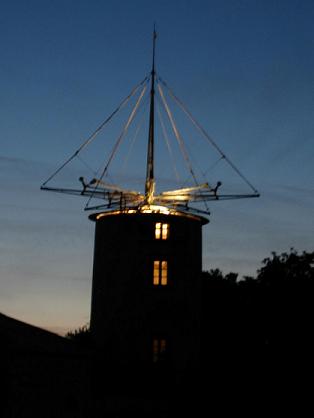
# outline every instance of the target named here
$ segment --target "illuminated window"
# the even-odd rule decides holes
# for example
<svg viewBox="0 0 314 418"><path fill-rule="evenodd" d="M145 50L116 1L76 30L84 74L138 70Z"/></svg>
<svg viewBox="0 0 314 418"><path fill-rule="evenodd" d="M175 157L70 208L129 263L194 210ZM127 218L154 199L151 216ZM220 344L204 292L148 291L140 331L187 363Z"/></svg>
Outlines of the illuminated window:
<svg viewBox="0 0 314 418"><path fill-rule="evenodd" d="M165 358L166 350L167 346L166 341L166 339L162 338L154 338L153 341L153 362L156 363L161 360Z"/></svg>
<svg viewBox="0 0 314 418"><path fill-rule="evenodd" d="M169 224L159 222L155 224L155 239L160 239L165 240L169 238Z"/></svg>
<svg viewBox="0 0 314 418"><path fill-rule="evenodd" d="M153 284L156 286L162 285L163 286L167 285L168 279L168 262L163 260L156 260L154 261L153 272Z"/></svg>

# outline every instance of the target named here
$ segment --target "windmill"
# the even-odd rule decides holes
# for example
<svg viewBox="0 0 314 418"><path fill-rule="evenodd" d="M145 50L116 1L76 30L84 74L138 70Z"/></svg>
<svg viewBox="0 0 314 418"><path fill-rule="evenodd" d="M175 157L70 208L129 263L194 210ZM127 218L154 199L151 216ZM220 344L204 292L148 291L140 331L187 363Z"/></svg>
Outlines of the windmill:
<svg viewBox="0 0 314 418"><path fill-rule="evenodd" d="M168 85L156 72L155 65L156 30L153 32L153 55L151 71L79 147L41 186L42 190L87 197L85 210L94 212L89 217L96 223L91 318L91 330L95 344L99 350L99 363L104 362L105 374L112 379L118 375L118 370L129 370L119 381L127 382L127 376L139 375L141 370L150 371L166 361L169 369L181 373L196 367L199 357L202 250L202 226L209 222L205 216L210 214L208 203L223 200L258 197L259 193L202 127ZM52 184L70 164L78 159L80 167L88 172L91 167L83 155L101 134L115 119L119 113L124 111L126 115L123 126L118 130L112 129L117 134L103 164L88 177L77 171L71 171L65 178L66 185ZM118 152L126 160L141 130L144 112L148 108L148 143L139 144L135 154L134 170L145 160L144 178L139 188L129 187L131 175L124 177L127 186L112 181L113 166L116 162L117 171L122 170L122 164L117 157ZM196 169L190 151L194 149L194 135L188 145L175 122L177 118L169 103L170 99L211 151L210 169ZM157 178L157 160L160 142L156 140L157 118L160 122L159 135L164 138L164 146L173 164L173 180L170 174ZM238 193L226 184L232 177L217 177L224 174L216 169L223 164L242 182L245 188ZM208 163L210 159L206 153L195 147L198 160ZM169 173L169 164L165 163L163 153L159 152L162 167L161 174ZM95 155L103 162L102 147ZM123 149L128 137L132 137L129 147ZM216 176L211 182L205 176L210 173ZM183 170L176 165L180 157L183 164ZM75 180L75 186L70 185L74 175L78 174ZM104 370L97 363L97 370ZM176 147L171 146L171 137ZM133 106L127 107L133 100Z"/></svg>
<svg viewBox="0 0 314 418"><path fill-rule="evenodd" d="M156 33L154 30L153 39L153 50L152 67L149 75L142 80L118 106L78 148L41 186L42 190L88 197L85 210L99 210L103 212L115 210L140 213L149 211L166 213L175 212L210 214L208 202L215 201L258 197L259 193L255 188L192 115L187 108L163 79L155 71L155 55ZM149 104L149 124L146 163L146 177L143 181L144 190L130 189L110 182L109 177L110 169L120 150L123 142L127 141L129 132L135 123L139 110L146 100ZM134 98L134 105L130 111L122 129L117 136L103 166L96 171L91 172L97 174L88 180L82 175L79 176L74 187L67 187L51 184L66 167L75 160L80 158L85 151L107 127L121 110L127 105ZM208 167L197 173L193 166L187 145L176 123L174 114L169 104L169 98L180 109L190 123L206 143L210 150L209 154L218 160L207 160L215 165L223 162L246 187L245 191L226 192L226 184L219 179L209 180L205 176L210 172ZM160 131L163 135L167 150L172 160L177 178L179 173L175 166L176 162L170 140L165 127L165 121L161 119L161 110L155 111L157 94L158 102L167 120L171 134L179 151L188 176L174 189L163 189L156 192L155 161L155 151L156 141L155 136L156 117L157 113L161 123Z"/></svg>

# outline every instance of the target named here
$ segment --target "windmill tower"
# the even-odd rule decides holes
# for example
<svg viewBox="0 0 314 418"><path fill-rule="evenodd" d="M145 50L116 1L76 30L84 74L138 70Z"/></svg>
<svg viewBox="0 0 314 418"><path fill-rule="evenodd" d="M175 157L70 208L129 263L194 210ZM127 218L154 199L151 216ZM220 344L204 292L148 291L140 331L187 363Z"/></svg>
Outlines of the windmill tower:
<svg viewBox="0 0 314 418"><path fill-rule="evenodd" d="M156 206L154 169L155 71L155 33L153 39L153 59L150 83L150 108L145 191L140 204L136 209L127 207L112 211L89 216L96 224L91 320L91 331L98 347L109 347L111 361L119 367L128 369L132 366L142 370L161 365L177 370L195 367L199 357L200 319L200 284L202 247L201 242L201 227L208 222L206 218L170 209L164 203Z"/></svg>
<svg viewBox="0 0 314 418"><path fill-rule="evenodd" d="M152 68L149 76L131 92L130 97L135 90L142 89L138 99L99 177L87 182L80 176L82 188L48 187L48 183L86 148L106 124L125 103L120 105L59 169L41 186L43 190L80 195L89 197L86 209L95 212L88 217L95 222L95 237L91 316L91 330L95 346L100 354L116 369L134 370L173 370L178 373L197 368L199 357L202 250L202 228L208 221L209 210L205 202L248 197L257 197L258 193L194 119L170 89L170 94L192 122L218 154L220 160L226 162L244 181L252 192L245 194L219 193L222 183L218 180L213 188L208 182L198 182L182 138L175 124L173 115L166 101L162 86L167 87L166 83L156 76L155 65L155 53L156 35L154 30ZM118 148L138 109L148 83L149 87L149 121L145 187L143 193L114 185L105 180L108 169ZM194 184L156 193L155 164L155 93L157 80L160 99ZM95 198L102 199L102 204L94 206L89 203ZM198 203L205 203L205 210L199 209Z"/></svg>

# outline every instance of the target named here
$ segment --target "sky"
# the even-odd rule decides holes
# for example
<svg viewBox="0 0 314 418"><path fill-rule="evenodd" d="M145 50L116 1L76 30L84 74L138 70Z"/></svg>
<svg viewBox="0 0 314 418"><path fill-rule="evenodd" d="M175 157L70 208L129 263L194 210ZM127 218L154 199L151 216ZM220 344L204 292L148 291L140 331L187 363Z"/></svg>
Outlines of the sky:
<svg viewBox="0 0 314 418"><path fill-rule="evenodd" d="M85 202L79 198L40 191L40 185L114 109L136 84L148 74L151 65L152 29L155 21L158 34L156 55L157 71L189 108L200 123L261 194L261 198L211 203L210 223L203 228L203 270L219 268L226 273L233 271L242 276L255 274L262 261L274 251L280 253L294 248L299 251L313 251L314 213L314 25L314 1L237 0L149 1L51 0L29 1L3 0L0 5L0 41L1 55L0 78L0 231L0 312L61 334L89 322L93 260L94 226L83 209Z"/></svg>

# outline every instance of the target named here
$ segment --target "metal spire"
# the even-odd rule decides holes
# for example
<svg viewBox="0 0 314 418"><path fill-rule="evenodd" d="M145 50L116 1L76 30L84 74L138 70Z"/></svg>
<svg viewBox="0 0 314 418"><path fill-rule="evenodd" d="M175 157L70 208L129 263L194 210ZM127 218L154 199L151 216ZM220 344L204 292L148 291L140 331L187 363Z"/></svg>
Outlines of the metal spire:
<svg viewBox="0 0 314 418"><path fill-rule="evenodd" d="M154 107L155 85L155 47L157 35L154 24L153 39L153 54L151 76L150 104L149 132L148 142L147 161L147 166L145 188L145 202L150 205L153 201L153 198L155 186L154 173Z"/></svg>

